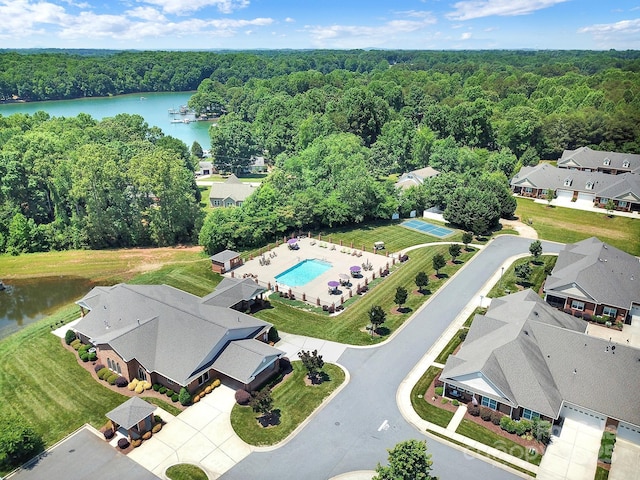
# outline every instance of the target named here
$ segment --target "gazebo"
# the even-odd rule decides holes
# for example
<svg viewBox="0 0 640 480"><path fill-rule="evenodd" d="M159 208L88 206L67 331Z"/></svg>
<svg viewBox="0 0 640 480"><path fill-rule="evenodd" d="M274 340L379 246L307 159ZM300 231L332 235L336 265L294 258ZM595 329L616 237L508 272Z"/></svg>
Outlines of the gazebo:
<svg viewBox="0 0 640 480"><path fill-rule="evenodd" d="M106 417L113 423L114 431L122 428L126 430L128 435L131 440L139 438L146 432L152 429L154 422L153 414L157 407L146 402L138 397L132 397L119 406L107 413Z"/></svg>

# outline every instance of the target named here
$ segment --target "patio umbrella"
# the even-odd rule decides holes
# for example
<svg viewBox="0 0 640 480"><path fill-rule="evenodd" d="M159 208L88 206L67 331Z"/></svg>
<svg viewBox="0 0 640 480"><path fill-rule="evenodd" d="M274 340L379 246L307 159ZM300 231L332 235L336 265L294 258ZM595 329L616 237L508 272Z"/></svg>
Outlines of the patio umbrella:
<svg viewBox="0 0 640 480"><path fill-rule="evenodd" d="M328 282L328 286L334 288L336 288L341 284L337 281L333 281L333 280Z"/></svg>
<svg viewBox="0 0 640 480"><path fill-rule="evenodd" d="M296 238L293 238L289 239L287 243L290 245L292 245L296 244L298 240Z"/></svg>
<svg viewBox="0 0 640 480"><path fill-rule="evenodd" d="M344 274L340 274L338 275L341 280L345 281L349 281L350 279L350 277L348 275Z"/></svg>
<svg viewBox="0 0 640 480"><path fill-rule="evenodd" d="M352 266L350 267L350 271L356 273L361 271L361 267L356 265L357 266Z"/></svg>

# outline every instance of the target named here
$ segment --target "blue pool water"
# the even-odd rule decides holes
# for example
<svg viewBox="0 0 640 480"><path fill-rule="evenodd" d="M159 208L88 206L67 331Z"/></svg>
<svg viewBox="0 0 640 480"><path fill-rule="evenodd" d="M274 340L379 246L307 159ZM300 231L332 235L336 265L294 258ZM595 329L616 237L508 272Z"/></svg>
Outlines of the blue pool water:
<svg viewBox="0 0 640 480"><path fill-rule="evenodd" d="M300 262L281 273L275 277L276 281L290 287L298 287L308 283L331 268L332 264L324 261L313 259L309 259Z"/></svg>

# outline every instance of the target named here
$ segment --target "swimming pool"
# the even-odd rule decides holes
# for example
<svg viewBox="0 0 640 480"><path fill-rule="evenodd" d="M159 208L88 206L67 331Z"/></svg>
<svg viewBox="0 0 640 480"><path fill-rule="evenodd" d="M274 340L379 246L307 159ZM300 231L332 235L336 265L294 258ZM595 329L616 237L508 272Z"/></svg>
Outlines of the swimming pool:
<svg viewBox="0 0 640 480"><path fill-rule="evenodd" d="M296 264L275 277L276 281L290 287L296 287L304 285L315 279L317 277L331 268L332 264L327 262L315 259L307 259Z"/></svg>

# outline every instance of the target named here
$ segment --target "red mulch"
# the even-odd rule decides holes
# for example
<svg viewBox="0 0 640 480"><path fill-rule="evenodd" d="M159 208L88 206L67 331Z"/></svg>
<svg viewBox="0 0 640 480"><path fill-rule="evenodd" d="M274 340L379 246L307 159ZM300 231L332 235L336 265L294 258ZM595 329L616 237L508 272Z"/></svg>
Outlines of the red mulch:
<svg viewBox="0 0 640 480"><path fill-rule="evenodd" d="M76 351L71 347L67 345L63 338L61 342L64 348L73 353L79 365L91 374L95 381L105 388L121 394L128 397L132 397L136 396L140 397L155 398L162 400L183 411L186 407L182 406L180 402L173 402L170 398L165 395L155 391L153 389L145 390L143 394L138 394L133 391L129 391L126 387L117 387L116 385L112 385L98 378L94 368L98 361L90 362L83 362L79 357Z"/></svg>
<svg viewBox="0 0 640 480"><path fill-rule="evenodd" d="M527 440L522 438L515 434L511 434L501 429L499 425L495 425L490 421L484 421L479 416L477 417L471 415L467 412L464 417L464 419L469 420L488 429L496 434L512 441L528 449L533 448L540 452L544 453L545 446L535 440ZM458 407L448 402L444 404L442 402L442 397L436 397L435 392L434 382L432 382L424 395L424 400L439 408L452 412L456 411Z"/></svg>

